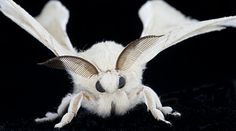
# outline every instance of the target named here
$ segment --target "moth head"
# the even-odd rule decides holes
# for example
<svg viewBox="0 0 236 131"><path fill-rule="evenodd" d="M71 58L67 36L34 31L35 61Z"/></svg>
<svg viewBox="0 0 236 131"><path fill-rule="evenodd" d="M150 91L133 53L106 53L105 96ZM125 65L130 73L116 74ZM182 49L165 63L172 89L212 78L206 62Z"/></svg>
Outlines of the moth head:
<svg viewBox="0 0 236 131"><path fill-rule="evenodd" d="M126 83L126 77L121 75L115 70L108 70L105 72L103 72L99 74L99 78L96 83L95 86L96 90L101 93L105 93L105 92L109 93L113 93L117 91L117 90L121 90L125 87Z"/></svg>
<svg viewBox="0 0 236 131"><path fill-rule="evenodd" d="M107 69L106 71L102 71L97 67L87 60L80 57L72 56L61 56L50 59L42 64L52 68L61 69L65 69L75 75L80 77L84 80L78 79L74 80L74 83L80 85L90 91L100 93L112 93L121 90L126 87L134 87L141 83L143 69L144 68L137 64L140 59L144 58L147 53L148 49L152 48L155 43L160 36L147 36L133 41L128 44L119 55L117 59L116 64L114 69Z"/></svg>

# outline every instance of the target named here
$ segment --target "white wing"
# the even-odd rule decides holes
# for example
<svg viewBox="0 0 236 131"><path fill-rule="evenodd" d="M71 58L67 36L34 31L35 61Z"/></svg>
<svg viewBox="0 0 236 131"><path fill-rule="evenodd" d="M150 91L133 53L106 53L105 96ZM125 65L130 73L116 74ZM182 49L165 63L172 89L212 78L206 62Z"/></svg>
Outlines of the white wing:
<svg viewBox="0 0 236 131"><path fill-rule="evenodd" d="M155 0L151 1L147 1L140 9L139 12L139 16L143 24L143 31L141 36L152 35L162 35L168 32L173 28L180 25L185 24L194 23L198 22L198 20L192 19L185 16L180 12L165 2L161 0Z"/></svg>
<svg viewBox="0 0 236 131"><path fill-rule="evenodd" d="M66 26L68 22L69 17L69 13L68 9L64 6L58 1L52 0L54 1L50 1L46 4L41 13L37 18L36 16L36 20L56 39L63 47L64 48L71 51L75 53L76 51L73 47L68 36L66 32Z"/></svg>
<svg viewBox="0 0 236 131"><path fill-rule="evenodd" d="M30 15L23 9L13 1L11 0L0 0L0 11L5 15L8 17L17 24L28 32L42 43L48 48L56 55L58 56L63 55L73 55L73 52L69 51L70 47L64 48L67 47L62 45L64 44L60 44L59 41L61 42L61 38L57 41L55 38L57 38L59 37L60 33L57 34L52 32L52 30L48 28L51 33L53 33L54 37L38 22ZM58 20L60 27L63 27L62 21ZM42 13L42 20L44 15ZM40 21L43 23L43 20Z"/></svg>
<svg viewBox="0 0 236 131"><path fill-rule="evenodd" d="M142 34L142 36L153 35L165 35L161 37L160 38L152 48L150 48L144 52L143 52L142 56L140 56L138 60L140 64L144 64L151 60L153 58L160 52L165 49L182 41L191 37L205 33L207 33L213 31L217 31L229 26L234 27L236 27L236 16L226 17L217 19L213 19L200 22L196 20L192 20L186 17L178 11L173 8L163 1L161 0L152 0L154 1L149 1L142 6L139 12L140 17L143 23L144 28Z"/></svg>

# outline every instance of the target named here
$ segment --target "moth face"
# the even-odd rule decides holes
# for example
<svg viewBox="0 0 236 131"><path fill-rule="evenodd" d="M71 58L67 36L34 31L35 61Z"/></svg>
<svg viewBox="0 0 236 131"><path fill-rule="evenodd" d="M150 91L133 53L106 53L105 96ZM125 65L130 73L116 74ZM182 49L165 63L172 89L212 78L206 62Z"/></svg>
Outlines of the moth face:
<svg viewBox="0 0 236 131"><path fill-rule="evenodd" d="M115 71L108 71L104 73L102 73L99 75L99 79L97 81L95 85L96 90L101 93L113 93L120 90L126 85L126 81L125 77L118 74L117 71L113 70Z"/></svg>
<svg viewBox="0 0 236 131"><path fill-rule="evenodd" d="M103 43L99 43L92 47L88 51L83 52L86 57L68 56L60 56L50 59L42 64L52 68L61 69L65 69L70 72L73 76L74 81L75 85L78 85L79 89L86 90L95 93L93 94L100 93L113 93L117 91L124 91L129 92L133 89L137 87L141 84L142 72L144 68L140 62L144 59L145 62L149 56L147 58L145 54L149 51L149 49L153 47L157 41L161 36L147 36L130 42L124 49L123 47L121 51L120 45L117 51L115 47L116 43L111 43L104 45ZM100 60L101 58L103 63L97 64ZM115 64L113 60L117 60ZM117 53L112 52L113 50ZM103 57L107 59L102 59ZM112 62L109 61L112 60Z"/></svg>

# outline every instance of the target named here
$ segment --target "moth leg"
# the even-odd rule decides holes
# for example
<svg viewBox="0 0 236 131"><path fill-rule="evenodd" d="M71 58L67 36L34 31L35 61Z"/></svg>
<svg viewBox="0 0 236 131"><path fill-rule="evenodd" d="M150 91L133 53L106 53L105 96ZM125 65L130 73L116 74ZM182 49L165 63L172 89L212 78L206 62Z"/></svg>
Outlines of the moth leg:
<svg viewBox="0 0 236 131"><path fill-rule="evenodd" d="M74 117L76 116L77 112L81 106L81 103L83 99L83 92L81 92L73 96L71 100L69 105L68 112L64 115L59 123L55 125L55 128L60 128L71 122Z"/></svg>
<svg viewBox="0 0 236 131"><path fill-rule="evenodd" d="M180 115L182 114L178 112L173 110L172 107L168 106L164 106L159 109L166 115L172 115L178 117L182 116Z"/></svg>
<svg viewBox="0 0 236 131"><path fill-rule="evenodd" d="M72 94L70 93L66 95L62 100L57 110L57 113L53 112L48 112L44 115L46 116L42 118L37 118L36 117L35 122L41 122L52 121L63 115L64 112L68 106L70 101L72 97Z"/></svg>
<svg viewBox="0 0 236 131"><path fill-rule="evenodd" d="M179 115L181 114L177 112L173 112L173 109L171 107L167 106L165 106L163 107L158 96L157 95L152 89L146 86L144 86L143 91L144 100L146 105L147 105L147 109L151 111L152 115L158 120L160 120L168 124L172 124L169 121L165 120L164 115L164 114L168 114Z"/></svg>

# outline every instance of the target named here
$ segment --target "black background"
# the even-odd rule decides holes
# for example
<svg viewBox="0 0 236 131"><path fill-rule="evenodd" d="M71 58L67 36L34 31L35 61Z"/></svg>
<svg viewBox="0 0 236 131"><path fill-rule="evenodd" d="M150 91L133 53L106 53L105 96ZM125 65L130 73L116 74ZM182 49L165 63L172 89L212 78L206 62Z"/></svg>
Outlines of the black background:
<svg viewBox="0 0 236 131"><path fill-rule="evenodd" d="M0 18L0 42L1 68L0 107L0 119L4 121L20 118L35 117L41 116L49 110L55 110L64 95L72 89L72 84L65 71L53 70L37 65L37 63L44 61L55 56L50 51L34 38L3 15L1 13ZM227 81L233 81L236 77L236 65L235 61L236 51L236 38L235 40L236 29L229 28L220 32L209 33L186 40L162 52L158 55L147 65L148 67L144 74L144 83L150 86L160 95L165 94L169 92L193 88L214 83L221 83ZM96 42L107 40L113 40L126 46L131 41L139 37L142 31L142 25L137 14L138 10L145 0L95 0L91 1L71 0L63 0L61 1L70 11L70 18L67 27L68 34L74 46L83 50L87 49ZM235 5L233 0L197 0L193 1L189 0L165 0L170 4L188 16L200 20L204 20L226 16L235 15L236 11ZM32 0L14 0L33 16L37 16L47 0L34 1Z"/></svg>

